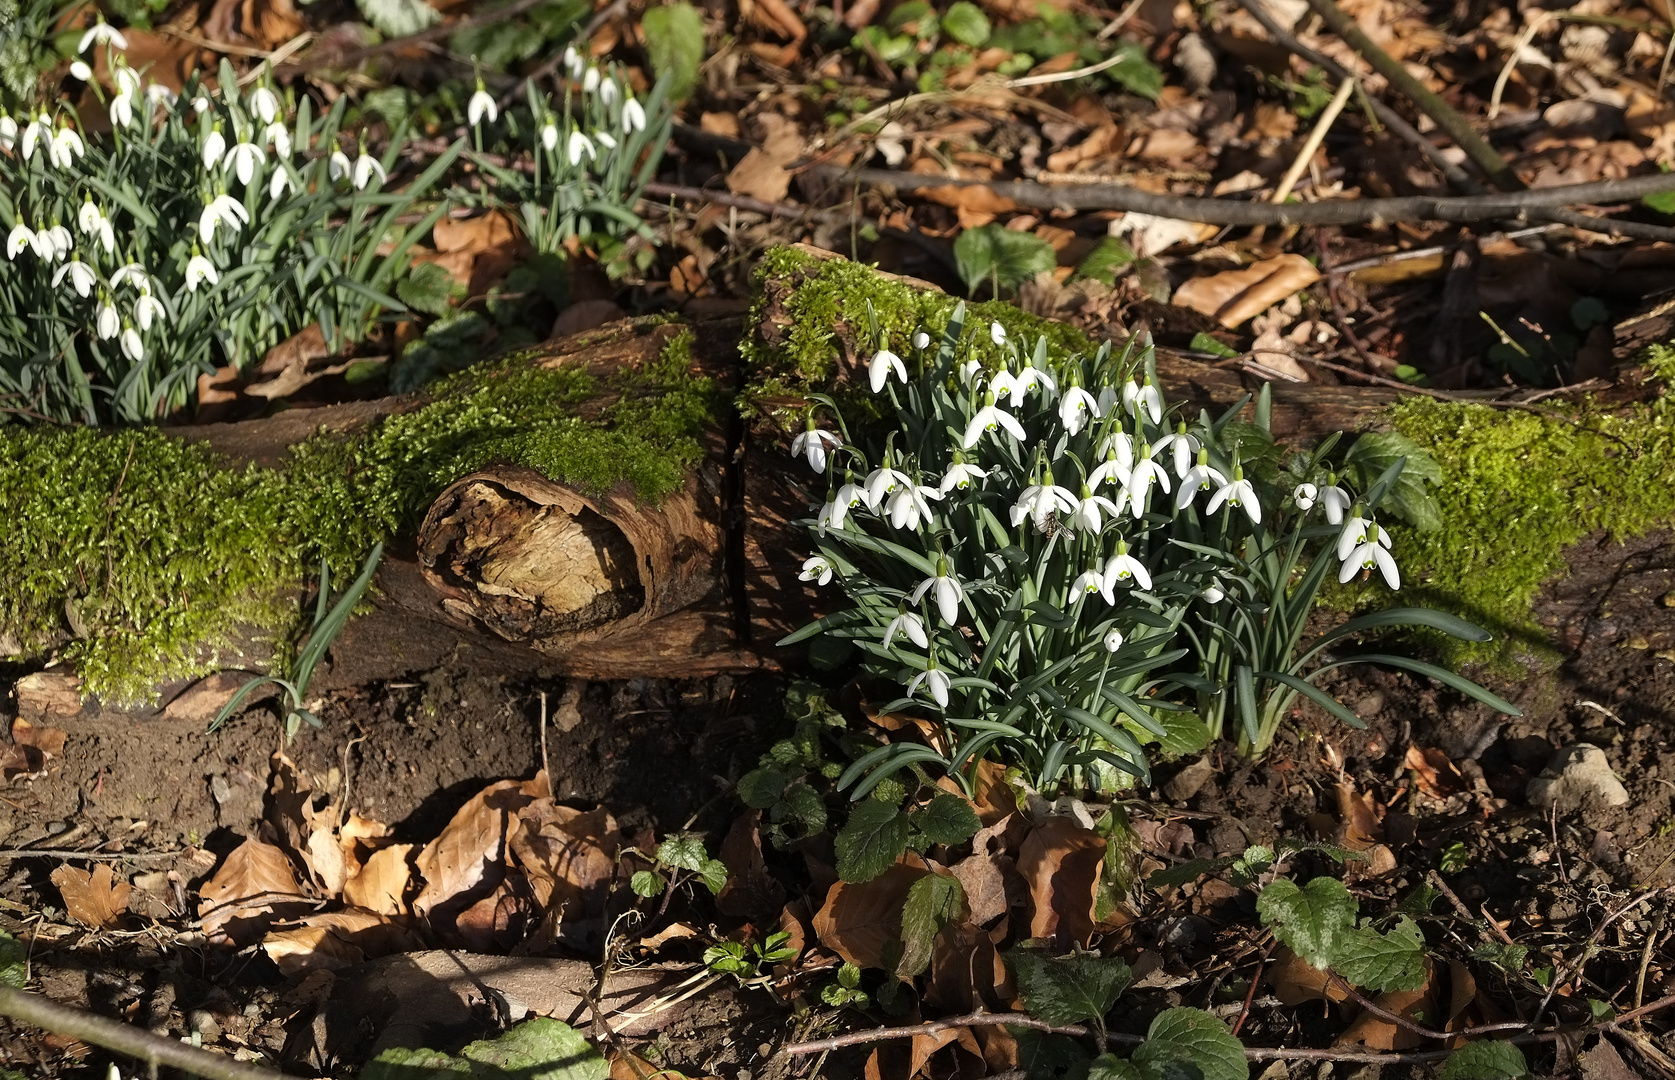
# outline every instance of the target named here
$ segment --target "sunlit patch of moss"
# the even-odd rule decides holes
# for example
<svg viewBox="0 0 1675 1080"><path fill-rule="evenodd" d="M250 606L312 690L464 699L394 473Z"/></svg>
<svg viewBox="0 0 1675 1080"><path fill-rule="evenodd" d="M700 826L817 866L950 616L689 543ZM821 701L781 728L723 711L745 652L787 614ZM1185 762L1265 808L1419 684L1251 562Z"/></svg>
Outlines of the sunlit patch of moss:
<svg viewBox="0 0 1675 1080"><path fill-rule="evenodd" d="M32 656L59 645L93 692L121 701L140 700L164 680L203 674L226 661L214 650L244 632L282 642L297 628L296 587L324 558L341 581L377 541L410 532L441 488L493 463L522 465L597 495L621 485L653 503L680 487L686 468L703 456L701 440L719 397L712 380L690 375L690 331L672 338L655 363L602 380L575 369L529 367L514 357L458 374L434 388L433 401L410 413L393 416L352 440L317 436L297 446L280 469L230 468L206 449L149 429L114 431L9 428L0 430L0 501L17 524L18 534L0 553L0 639L8 650ZM595 414L579 415L578 405L602 402Z"/></svg>
<svg viewBox="0 0 1675 1080"><path fill-rule="evenodd" d="M1408 528L1392 529L1409 580L1402 591L1475 620L1496 634L1496 642L1478 647L1438 638L1449 660L1511 660L1519 651L1548 653L1547 635L1532 617L1531 605L1542 585L1565 571L1564 551L1596 531L1618 541L1675 524L1675 397L1666 389L1658 398L1621 410L1588 403L1555 404L1544 413L1499 409L1414 397L1398 403L1389 414L1395 428L1435 455L1445 479L1436 491L1445 523L1439 531L1424 534ZM1644 360L1661 382L1675 375L1675 348L1659 347Z"/></svg>

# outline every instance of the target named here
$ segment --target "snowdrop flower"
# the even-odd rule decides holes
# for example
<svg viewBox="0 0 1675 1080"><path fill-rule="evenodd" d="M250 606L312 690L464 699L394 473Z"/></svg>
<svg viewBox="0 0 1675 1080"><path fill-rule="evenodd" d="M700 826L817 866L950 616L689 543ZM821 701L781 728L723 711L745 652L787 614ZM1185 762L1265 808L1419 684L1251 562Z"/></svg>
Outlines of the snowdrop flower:
<svg viewBox="0 0 1675 1080"><path fill-rule="evenodd" d="M194 253L187 265L185 273L187 287L189 291L195 292L202 283L206 282L212 285L218 284L219 278L218 272L211 261L200 253Z"/></svg>
<svg viewBox="0 0 1675 1080"><path fill-rule="evenodd" d="M1352 501L1346 491L1336 485L1335 475L1330 475L1328 485L1319 491L1319 500L1329 524L1337 525L1343 522L1345 513L1352 505Z"/></svg>
<svg viewBox="0 0 1675 1080"><path fill-rule="evenodd" d="M902 609L898 614L887 626L883 640L883 648L888 649L899 633L921 648L929 649L929 642L922 618L916 613Z"/></svg>
<svg viewBox="0 0 1675 1080"><path fill-rule="evenodd" d="M272 145L277 154L282 158L289 158L292 150L290 130L283 122L275 121L268 124L263 133L263 142Z"/></svg>
<svg viewBox="0 0 1675 1080"><path fill-rule="evenodd" d="M1176 500L1177 509L1185 509L1200 492L1209 490L1213 487L1220 488L1227 484L1226 477L1208 464L1207 450L1200 448L1198 463L1182 477Z"/></svg>
<svg viewBox="0 0 1675 1080"><path fill-rule="evenodd" d="M1126 489L1130 478L1132 465L1132 454L1122 455L1113 453L1088 476L1089 487L1097 488L1106 483L1114 484L1120 488Z"/></svg>
<svg viewBox="0 0 1675 1080"><path fill-rule="evenodd" d="M1208 603L1212 605L1217 604L1226 596L1223 590L1213 583L1202 590L1199 595L1203 599Z"/></svg>
<svg viewBox="0 0 1675 1080"><path fill-rule="evenodd" d="M967 426L962 442L965 449L969 449L975 445L985 431L994 431L998 427L1004 428L1015 440L1024 441L1025 433L1020 423L1008 413L997 407L995 394L992 389L985 392L984 403Z"/></svg>
<svg viewBox="0 0 1675 1080"><path fill-rule="evenodd" d="M43 235L47 242L51 244L51 258L57 261L61 261L74 249L74 242L69 229L55 220L49 228L38 235Z"/></svg>
<svg viewBox="0 0 1675 1080"><path fill-rule="evenodd" d="M879 393L883 388L891 372L895 373L900 381L905 384L908 380L904 364L901 358L888 349L880 349L869 363L869 376L872 392Z"/></svg>
<svg viewBox="0 0 1675 1080"><path fill-rule="evenodd" d="M280 112L280 105L277 96L266 84L257 87L252 93L249 100L250 108L263 124L272 124Z"/></svg>
<svg viewBox="0 0 1675 1080"><path fill-rule="evenodd" d="M1305 511L1309 510L1314 504L1318 495L1318 488L1314 484L1304 482L1297 485L1293 492L1293 499L1298 509Z"/></svg>
<svg viewBox="0 0 1675 1080"><path fill-rule="evenodd" d="M191 106L195 114L201 115L208 111L210 104L208 98L200 94L192 99Z"/></svg>
<svg viewBox="0 0 1675 1080"><path fill-rule="evenodd" d="M149 292L149 282L144 267L137 263L130 263L121 267L114 272L110 279L110 284L113 289L130 280L134 283L135 287L142 292Z"/></svg>
<svg viewBox="0 0 1675 1080"><path fill-rule="evenodd" d="M145 97L153 112L159 103L163 103L172 108L178 101L178 95L166 86L158 83L151 83L145 89Z"/></svg>
<svg viewBox="0 0 1675 1080"><path fill-rule="evenodd" d="M110 296L103 296L99 302L99 312L94 317L94 329L99 335L100 342L108 342L122 331L122 316L116 314L116 306L112 306Z"/></svg>
<svg viewBox="0 0 1675 1080"><path fill-rule="evenodd" d="M618 146L615 138L605 131L596 131L593 137L596 142L610 150L615 150Z"/></svg>
<svg viewBox="0 0 1675 1080"><path fill-rule="evenodd" d="M1358 513L1345 522L1336 547L1337 557L1341 560L1350 560L1353 549L1368 543L1377 543L1386 548L1391 547L1391 539L1388 533L1372 519L1363 517Z"/></svg>
<svg viewBox="0 0 1675 1080"><path fill-rule="evenodd" d="M145 352L140 335L131 325L122 330L120 341L121 349L129 360L137 363L144 359Z"/></svg>
<svg viewBox="0 0 1675 1080"><path fill-rule="evenodd" d="M990 324L990 333L991 341L997 346L1003 345L1007 339L1007 334L1005 329L1000 323L996 322Z"/></svg>
<svg viewBox="0 0 1675 1080"><path fill-rule="evenodd" d="M619 124L621 132L626 136L636 130L645 130L647 126L647 119L643 108L636 98L631 95L624 100Z"/></svg>
<svg viewBox="0 0 1675 1080"><path fill-rule="evenodd" d="M115 254L116 245L112 223L108 217L103 217L99 224L98 234L101 245L107 254Z"/></svg>
<svg viewBox="0 0 1675 1080"><path fill-rule="evenodd" d="M892 527L898 529L918 529L921 520L928 521L934 516L927 500L940 500L944 497L938 489L910 482L900 486L888 499L884 507Z"/></svg>
<svg viewBox="0 0 1675 1080"><path fill-rule="evenodd" d="M266 153L258 144L247 142L240 142L228 149L222 161L222 171L235 170L240 182L248 186L251 181L257 165L266 163Z"/></svg>
<svg viewBox="0 0 1675 1080"><path fill-rule="evenodd" d="M1078 506L1078 501L1072 492L1055 484L1050 469L1044 476L1024 489L1010 511L1010 519L1013 527L1018 527L1027 516L1038 528L1042 527L1049 516L1061 511L1067 513L1074 512Z"/></svg>
<svg viewBox="0 0 1675 1080"><path fill-rule="evenodd" d="M1398 590L1400 586L1399 571L1383 540L1382 529L1378 541L1370 540L1355 547L1340 569L1339 583L1347 583L1359 572L1377 569L1392 590Z"/></svg>
<svg viewBox="0 0 1675 1080"><path fill-rule="evenodd" d="M85 53L94 45L100 43L120 49L127 49L128 44L124 36L116 29L110 26L101 18L81 36L76 52Z"/></svg>
<svg viewBox="0 0 1675 1080"><path fill-rule="evenodd" d="M931 696L940 708L947 708L949 700L950 680L948 675L940 669L933 666L913 677L909 684L906 692L910 697L917 689L921 683L925 684Z"/></svg>
<svg viewBox="0 0 1675 1080"><path fill-rule="evenodd" d="M840 487L836 495L828 500L821 512L819 523L822 529L827 526L841 529L844 521L855 506L865 503L870 507L864 488L850 480Z"/></svg>
<svg viewBox="0 0 1675 1080"><path fill-rule="evenodd" d="M1200 448L1199 440L1187 432L1185 421L1180 421L1176 431L1159 440L1154 450L1160 453L1167 449L1172 450L1176 476L1184 479L1192 464L1194 455Z"/></svg>
<svg viewBox="0 0 1675 1080"><path fill-rule="evenodd" d="M800 454L804 456L815 473L825 472L827 458L827 447L841 445L841 439L834 434L817 428L812 416L809 416L805 431L794 438L791 447L791 454L795 456Z"/></svg>
<svg viewBox="0 0 1675 1080"><path fill-rule="evenodd" d="M1149 444L1142 443L1139 456L1130 474L1126 489L1129 498L1133 516L1137 519L1143 517L1151 485L1154 481L1165 493L1169 493L1171 488L1167 472L1152 459L1153 451Z"/></svg>
<svg viewBox="0 0 1675 1080"><path fill-rule="evenodd" d="M1259 524L1261 520L1261 506L1256 491L1249 481L1244 478L1241 466L1235 464L1233 479L1218 489L1207 504L1206 512L1212 515L1225 503L1232 507L1244 509L1253 524Z"/></svg>
<svg viewBox="0 0 1675 1080"><path fill-rule="evenodd" d="M567 46L563 54L563 61L572 78L579 78L586 64L574 46Z"/></svg>
<svg viewBox="0 0 1675 1080"><path fill-rule="evenodd" d="M1093 568L1086 570L1073 581L1071 588L1075 600L1079 602L1088 595L1102 591L1103 587L1103 576L1097 566Z"/></svg>
<svg viewBox="0 0 1675 1080"><path fill-rule="evenodd" d="M812 556L803 563L799 581L813 581L820 586L826 585L831 579L834 572L832 567L824 557L818 556Z"/></svg>
<svg viewBox="0 0 1675 1080"><path fill-rule="evenodd" d="M1058 406L1058 413L1068 433L1073 436L1078 434L1086 424L1090 415L1097 419L1102 415L1095 398L1079 385L1073 385L1066 390Z"/></svg>
<svg viewBox="0 0 1675 1080"><path fill-rule="evenodd" d="M353 171L353 166L347 155L340 148L333 151L329 158L328 167L329 177L334 183L351 175Z"/></svg>
<svg viewBox="0 0 1675 1080"><path fill-rule="evenodd" d="M134 311L142 331L148 331L156 319L166 319L167 313L162 303L150 294L147 286L136 301Z"/></svg>
<svg viewBox="0 0 1675 1080"><path fill-rule="evenodd" d="M589 66L585 72L582 81L582 90L584 94L594 93L598 89L600 82L600 74L597 67Z"/></svg>
<svg viewBox="0 0 1675 1080"><path fill-rule="evenodd" d="M223 191L206 204L200 216L199 225L199 232L203 243L208 244L213 240L217 224L224 224L235 233L239 232L244 224L249 222L249 214L241 203Z"/></svg>
<svg viewBox="0 0 1675 1080"><path fill-rule="evenodd" d="M44 139L50 142L51 138L51 122L46 113L42 112L24 128L22 138L22 155L25 161L31 160L37 144L40 140Z"/></svg>
<svg viewBox="0 0 1675 1080"><path fill-rule="evenodd" d="M928 347L931 341L930 335L921 329L915 333L912 338L912 344L915 349L919 350L923 350Z"/></svg>
<svg viewBox="0 0 1675 1080"><path fill-rule="evenodd" d="M10 152L15 146L19 133L19 129L15 120L6 111L0 110L0 151Z"/></svg>
<svg viewBox="0 0 1675 1080"><path fill-rule="evenodd" d="M132 97L128 94L120 93L113 96L109 105L109 116L113 127L126 127L131 126L133 119Z"/></svg>
<svg viewBox="0 0 1675 1080"><path fill-rule="evenodd" d="M959 371L961 382L968 387L973 386L977 377L985 368L980 360L968 360L960 365Z"/></svg>
<svg viewBox="0 0 1675 1080"><path fill-rule="evenodd" d="M1098 533L1101 528L1101 510L1115 518L1120 512L1119 507L1103 496L1095 495L1087 484L1083 484L1081 492L1081 496L1071 514L1070 525L1074 528L1083 529L1092 533Z"/></svg>
<svg viewBox="0 0 1675 1080"><path fill-rule="evenodd" d="M92 201L90 195L84 195L84 202L78 213L77 220L78 226L85 235L95 235L104 216L101 211Z"/></svg>
<svg viewBox="0 0 1675 1080"><path fill-rule="evenodd" d="M939 486L940 493L945 496L954 489L967 490L975 479L984 479L988 474L986 470L965 462L962 453L955 451L953 462L945 473Z"/></svg>
<svg viewBox="0 0 1675 1080"><path fill-rule="evenodd" d="M220 130L218 122L206 137L201 147L203 164L206 172L212 171L216 163L221 161L226 148L225 139Z"/></svg>
<svg viewBox="0 0 1675 1080"><path fill-rule="evenodd" d="M51 163L61 169L69 169L73 167L75 158L85 155L85 147L79 135L73 128L67 126L59 128L52 138L48 152Z"/></svg>
<svg viewBox="0 0 1675 1080"><path fill-rule="evenodd" d="M20 221L14 225L7 237L6 244L6 253L9 260L13 261L27 248L37 246L36 233Z"/></svg>
<svg viewBox="0 0 1675 1080"><path fill-rule="evenodd" d="M619 93L619 88L615 78L603 80L599 87L599 96L602 104L608 108L615 104Z"/></svg>
<svg viewBox="0 0 1675 1080"><path fill-rule="evenodd" d="M545 150L549 152L553 151L559 142L559 132L555 124L549 121L542 129L540 135L540 140Z"/></svg>
<svg viewBox="0 0 1675 1080"><path fill-rule="evenodd" d="M1118 540L1116 553L1106 565L1103 576L1102 593L1109 604L1115 604L1114 591L1116 585L1137 584L1141 589L1150 590L1152 583L1149 573L1143 564L1128 553L1126 542Z"/></svg>
<svg viewBox="0 0 1675 1080"><path fill-rule="evenodd" d="M269 192L270 200L278 200L283 192L288 188L293 191L297 190L288 168L282 163L275 168L269 183Z"/></svg>
<svg viewBox="0 0 1675 1080"><path fill-rule="evenodd" d="M72 77L83 82L90 82L94 79L92 70L84 61L77 59L72 62L69 70Z"/></svg>
<svg viewBox="0 0 1675 1080"><path fill-rule="evenodd" d="M491 124L498 120L498 107L494 97L487 92L483 84L479 80L477 88L469 100L467 113L468 121L473 128L477 128L485 116Z"/></svg>
<svg viewBox="0 0 1675 1080"><path fill-rule="evenodd" d="M1116 653L1122 646L1125 639L1121 631L1113 628L1103 636L1102 642L1108 653Z"/></svg>
<svg viewBox="0 0 1675 1080"><path fill-rule="evenodd" d="M112 71L112 78L118 94L136 97L141 93L142 83L140 74L126 64L126 60L118 56Z"/></svg>
<svg viewBox="0 0 1675 1080"><path fill-rule="evenodd" d="M1045 396L1050 397L1056 390L1056 385L1051 375L1031 366L1027 366L1015 376L1003 368L991 381L991 387L997 395L1008 394L1010 408L1017 409L1023 405L1027 394L1032 390L1040 388Z"/></svg>
<svg viewBox="0 0 1675 1080"><path fill-rule="evenodd" d="M596 152L594 146L580 130L573 130L570 134L567 141L567 158L571 166L578 166L584 153L591 161L596 159Z"/></svg>
<svg viewBox="0 0 1675 1080"><path fill-rule="evenodd" d="M1142 407L1154 423L1162 422L1162 402L1160 393L1157 387L1149 381L1142 386L1131 380L1122 388L1122 402L1125 409L1131 416L1137 417Z"/></svg>
<svg viewBox="0 0 1675 1080"><path fill-rule="evenodd" d="M869 509L876 511L887 495L904 486L912 484L912 480L903 473L889 467L881 467L876 469L867 477L864 497Z"/></svg>
<svg viewBox="0 0 1675 1080"><path fill-rule="evenodd" d="M931 592L939 614L943 622L950 625L956 624L959 616L959 603L964 600L964 591L958 580L950 574L947 558L939 556L936 574L921 581L909 598L913 604L919 604L927 592Z"/></svg>
<svg viewBox="0 0 1675 1080"><path fill-rule="evenodd" d="M387 177L386 171L380 162L366 152L363 146L353 165L353 182L356 190L364 190L368 184L375 173L381 186L386 181Z"/></svg>
<svg viewBox="0 0 1675 1080"><path fill-rule="evenodd" d="M83 298L88 297L97 281L97 275L93 269L80 261L79 256L73 258L58 269L55 273L51 283L54 288L58 288L67 275L71 284L77 294Z"/></svg>

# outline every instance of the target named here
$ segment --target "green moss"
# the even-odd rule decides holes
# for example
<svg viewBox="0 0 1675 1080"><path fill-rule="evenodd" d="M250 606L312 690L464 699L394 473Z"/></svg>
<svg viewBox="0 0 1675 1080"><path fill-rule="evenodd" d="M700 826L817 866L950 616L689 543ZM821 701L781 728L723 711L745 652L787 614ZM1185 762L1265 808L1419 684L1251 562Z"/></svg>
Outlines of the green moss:
<svg viewBox="0 0 1675 1080"><path fill-rule="evenodd" d="M89 691L126 701L143 697L157 682L211 671L227 660L214 650L243 628L283 643L300 622L292 601L298 582L324 558L337 576L353 572L374 542L410 532L439 490L463 476L492 464L520 464L597 495L622 485L652 503L679 487L686 468L703 456L701 437L720 398L711 380L689 375L691 332L677 334L654 363L601 381L579 370L529 368L518 356L462 373L435 387L433 401L348 441L320 436L298 445L280 469L229 468L200 444L188 444L155 430L7 429L0 431L0 501L18 525L18 537L0 553L0 625L13 639L6 648L36 654L71 636L62 653L81 673ZM578 405L607 402L591 415L578 414Z"/></svg>
<svg viewBox="0 0 1675 1080"><path fill-rule="evenodd" d="M1413 398L1398 403L1389 414L1394 427L1434 455L1445 473L1437 492L1445 524L1440 531L1393 530L1409 580L1403 590L1477 621L1497 635L1493 645L1470 647L1441 638L1451 661L1509 659L1520 649L1547 652L1547 636L1531 615L1531 603L1544 583L1563 573L1565 550L1596 531L1620 541L1675 523L1675 399L1667 389L1654 400L1616 411L1593 404L1556 405L1547 414ZM1675 348L1655 348L1645 361L1662 382L1675 373Z"/></svg>

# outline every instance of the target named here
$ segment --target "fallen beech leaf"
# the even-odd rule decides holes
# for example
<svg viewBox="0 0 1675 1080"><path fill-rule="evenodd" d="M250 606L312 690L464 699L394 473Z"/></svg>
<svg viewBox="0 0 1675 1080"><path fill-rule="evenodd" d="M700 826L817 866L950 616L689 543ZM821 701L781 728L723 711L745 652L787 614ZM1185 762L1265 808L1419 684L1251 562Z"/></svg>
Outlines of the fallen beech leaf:
<svg viewBox="0 0 1675 1080"><path fill-rule="evenodd" d="M976 1009L1003 1010L1016 996L1016 990L1010 974L995 945L995 936L968 921L961 920L944 926L933 942L929 980L924 990L926 1001L948 1013L964 1013Z"/></svg>
<svg viewBox="0 0 1675 1080"><path fill-rule="evenodd" d="M952 866L951 871L960 882L970 909L970 920L977 925L984 926L1005 914L1009 907L1006 883L1006 873L1017 874L1012 861L1008 856L972 855Z"/></svg>
<svg viewBox="0 0 1675 1080"><path fill-rule="evenodd" d="M369 959L417 948L419 944L408 931L376 912L354 908L337 912L312 915L291 926L268 933L262 941L262 948L288 978L313 970L336 970L357 965Z"/></svg>
<svg viewBox="0 0 1675 1080"><path fill-rule="evenodd" d="M1347 1000L1348 994L1339 984L1332 982L1326 973L1310 965L1283 944L1276 949L1273 965L1268 969L1267 980L1276 997L1285 1005L1294 1006L1313 1000L1328 999L1339 1002Z"/></svg>
<svg viewBox="0 0 1675 1080"><path fill-rule="evenodd" d="M1353 851L1366 850L1383 839L1382 813L1371 792L1357 793L1351 784L1341 783L1335 786L1340 819L1344 828L1342 840L1343 846Z"/></svg>
<svg viewBox="0 0 1675 1080"><path fill-rule="evenodd" d="M317 827L310 833L305 847L300 853L309 870L313 873L317 882L328 896L335 896L342 892L347 876L347 867L342 848L332 830Z"/></svg>
<svg viewBox="0 0 1675 1080"><path fill-rule="evenodd" d="M600 912L616 865L616 855L623 842L613 817L602 807L587 811L556 804L549 798L535 800L519 812L519 826L511 837L510 849L529 880L536 903L544 910L569 905L569 918Z"/></svg>
<svg viewBox="0 0 1675 1080"><path fill-rule="evenodd" d="M1405 757L1405 765L1413 771L1421 791L1436 798L1444 798L1464 790L1467 786L1463 778L1448 756L1437 748L1423 748L1410 744Z"/></svg>
<svg viewBox="0 0 1675 1080"><path fill-rule="evenodd" d="M751 149L726 176L726 186L732 192L768 202L779 202L786 198L792 175L786 167L802 153L801 134L790 120L775 113L763 113L757 119L766 132L762 145Z"/></svg>
<svg viewBox="0 0 1675 1080"><path fill-rule="evenodd" d="M914 194L919 198L955 209L961 229L975 229L991 223L1001 214L1018 210L1016 202L997 194L989 187L978 184L914 189Z"/></svg>
<svg viewBox="0 0 1675 1080"><path fill-rule="evenodd" d="M902 909L912 884L930 872L923 862L911 856L903 856L913 862L900 861L875 878L863 883L838 882L829 891L824 904L814 917L813 926L820 943L851 963L864 968L886 968L885 950L900 940Z"/></svg>
<svg viewBox="0 0 1675 1080"><path fill-rule="evenodd" d="M112 868L108 863L98 863L91 872L67 864L59 866L50 874L50 879L59 889L69 916L92 929L118 929L125 920L131 887L127 882L114 879Z"/></svg>
<svg viewBox="0 0 1675 1080"><path fill-rule="evenodd" d="M782 908L786 898L785 888L767 871L762 849L759 825L761 810L750 810L740 815L733 824L718 850L718 858L729 869L727 882L715 900L717 910L726 915L743 918L766 919Z"/></svg>
<svg viewBox="0 0 1675 1080"><path fill-rule="evenodd" d="M965 1070L959 1068L957 1064L949 1063L952 1067L938 1068L934 1073L927 1071L933 1056L960 1057L962 1051L974 1058L979 1066L983 1061L983 1054L970 1028L962 1027L913 1036L910 1045L910 1059L908 1077L938 1075L965 1075Z"/></svg>
<svg viewBox="0 0 1675 1080"><path fill-rule="evenodd" d="M1016 864L1029 888L1033 905L1029 937L1047 940L1054 951L1063 952L1074 946L1085 945L1093 929L1096 890L1107 844L1105 839L1066 816L1051 816L1029 833L1020 847Z"/></svg>
<svg viewBox="0 0 1675 1080"><path fill-rule="evenodd" d="M345 879L342 889L342 897L346 903L385 915L405 914L406 910L404 900L411 878L411 871L408 860L414 844L397 844L377 850L368 857L357 873Z"/></svg>
<svg viewBox="0 0 1675 1080"><path fill-rule="evenodd" d="M1006 770L1003 764L985 758L978 763L974 771L974 789L973 804L980 820L985 827L991 826L1015 812L1017 808L1016 793L1005 778Z"/></svg>
<svg viewBox="0 0 1675 1080"><path fill-rule="evenodd" d="M438 836L422 849L415 862L425 885L412 905L415 913L427 917L442 906L465 908L490 891L504 873L504 860L509 834L516 826L518 812L535 800L519 790L519 781L502 780L488 786L463 805Z"/></svg>
<svg viewBox="0 0 1675 1080"><path fill-rule="evenodd" d="M271 52L303 31L304 23L292 0L218 0L202 25L204 33L211 41L250 46Z"/></svg>
<svg viewBox="0 0 1675 1080"><path fill-rule="evenodd" d="M517 233L511 218L501 211L495 210L465 219L442 218L433 228L432 235L436 251L443 254L462 252L479 254L510 243L516 238Z"/></svg>
<svg viewBox="0 0 1675 1080"><path fill-rule="evenodd" d="M303 913L310 904L301 893L290 863L279 847L251 837L230 853L212 879L200 889L199 915L206 935L211 941L242 946L260 938L274 919Z"/></svg>
<svg viewBox="0 0 1675 1080"><path fill-rule="evenodd" d="M1137 256L1154 256L1177 244L1183 243L1196 245L1217 234L1216 226L1161 217L1135 212L1129 212L1109 226L1109 235L1116 237L1127 237Z"/></svg>
<svg viewBox="0 0 1675 1080"><path fill-rule="evenodd" d="M1409 1049L1422 1045L1425 1041L1421 1036L1371 1012L1362 1012L1334 1042L1335 1047L1359 1043L1369 1048L1387 1051ZM1380 995L1373 1002L1385 1010L1417 1022L1428 1023L1435 1015L1434 968L1428 957L1425 962L1427 977L1425 984L1416 990L1392 992Z"/></svg>
<svg viewBox="0 0 1675 1080"><path fill-rule="evenodd" d="M389 827L381 822L363 817L352 811L337 831L337 838L343 852L344 862L348 873L355 873L372 853L389 844Z"/></svg>
<svg viewBox="0 0 1675 1080"><path fill-rule="evenodd" d="M1277 303L1319 280L1319 271L1301 255L1287 253L1271 259L1262 260L1243 268L1189 280L1176 289L1172 303L1215 318L1228 328L1237 327Z"/></svg>
<svg viewBox="0 0 1675 1080"><path fill-rule="evenodd" d="M198 681L171 700L163 711L164 719L207 725L248 680L248 676L219 671ZM204 403L200 397L200 410ZM211 376L199 376L205 380ZM237 398L236 392L229 397Z"/></svg>

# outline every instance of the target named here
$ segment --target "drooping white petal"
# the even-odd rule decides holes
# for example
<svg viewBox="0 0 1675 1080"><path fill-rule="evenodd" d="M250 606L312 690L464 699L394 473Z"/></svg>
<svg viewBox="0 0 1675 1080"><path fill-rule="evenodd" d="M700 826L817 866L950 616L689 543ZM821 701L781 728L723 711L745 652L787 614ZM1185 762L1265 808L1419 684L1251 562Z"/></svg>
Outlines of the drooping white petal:
<svg viewBox="0 0 1675 1080"><path fill-rule="evenodd" d="M363 152L356 160L354 166L354 185L357 190L365 190L372 176L376 175L381 186L387 178L384 167L377 159Z"/></svg>
<svg viewBox="0 0 1675 1080"><path fill-rule="evenodd" d="M479 89L469 98L467 117L472 127L478 127L485 117L491 124L498 119L498 107L494 97L484 89Z"/></svg>

